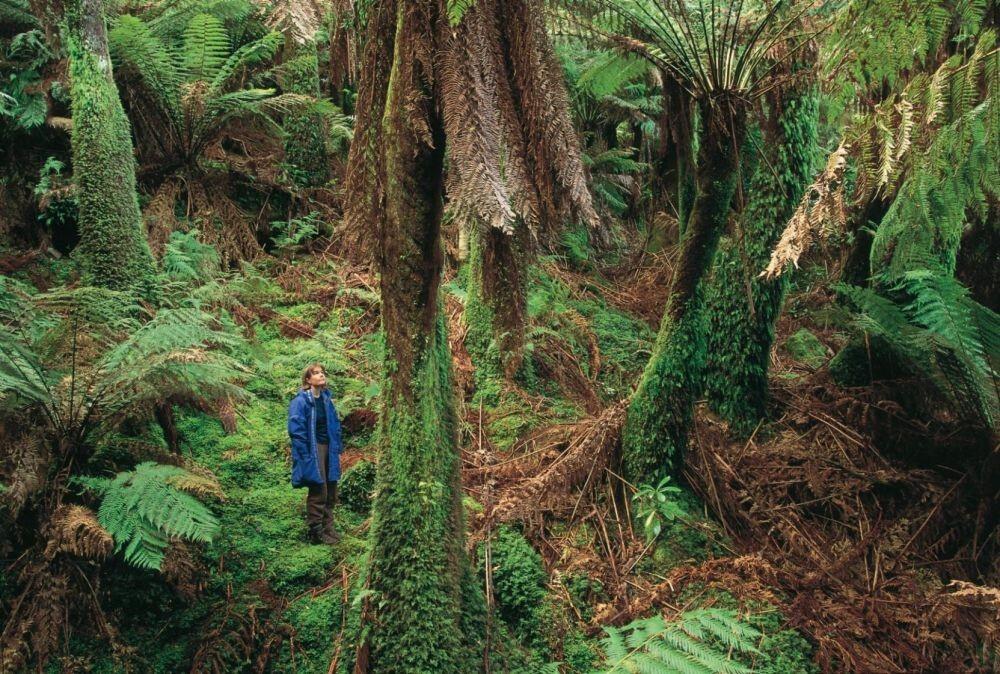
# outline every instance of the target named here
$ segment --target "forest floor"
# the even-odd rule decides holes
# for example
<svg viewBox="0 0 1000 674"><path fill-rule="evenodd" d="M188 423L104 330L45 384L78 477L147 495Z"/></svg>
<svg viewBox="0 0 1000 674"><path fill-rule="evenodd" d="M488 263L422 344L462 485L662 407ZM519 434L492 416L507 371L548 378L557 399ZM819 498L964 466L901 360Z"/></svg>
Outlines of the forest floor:
<svg viewBox="0 0 1000 674"><path fill-rule="evenodd" d="M976 660L980 644L969 635L991 617L973 585L940 580L974 575L956 546L976 533L975 502L957 487L974 479L936 453L934 423L913 419L869 385L850 388L833 383L828 361L845 340L829 310L829 291L800 273L779 326L772 362L773 415L749 439L731 440L724 424L700 405L682 490L663 490L670 506L658 513L659 534L651 537L637 517L644 506L613 470L623 406L649 355L668 285L670 254L623 260L618 268L597 269L584 255L541 258L529 283L528 373L515 383L479 376L463 342L464 278L452 272L444 286L460 410L469 546L484 578L489 573L499 633L513 638L496 645L499 671L536 672L544 662L562 662L564 672L586 672L598 662L602 626L621 625L657 610L669 613L713 605L737 607L762 633L758 654L747 662L755 672L918 671ZM62 671L115 671L123 654L141 671L350 672L357 632L355 602L363 583L381 368L377 279L364 267L320 256L294 262L271 258L225 278L229 313L251 344L242 357L253 373L245 385L254 397L221 421L197 411L182 412L178 420L183 465L215 475L225 495L211 504L221 523L221 534L207 549L175 545L158 577L116 562L107 569L108 582L137 588L107 597L124 652L100 658L85 638L70 646L76 656L57 664ZM334 514L342 539L333 546L306 543L303 491L290 488L286 409L305 363L324 362L345 430L340 504ZM919 445L924 453L920 466L899 461L892 454Z"/></svg>

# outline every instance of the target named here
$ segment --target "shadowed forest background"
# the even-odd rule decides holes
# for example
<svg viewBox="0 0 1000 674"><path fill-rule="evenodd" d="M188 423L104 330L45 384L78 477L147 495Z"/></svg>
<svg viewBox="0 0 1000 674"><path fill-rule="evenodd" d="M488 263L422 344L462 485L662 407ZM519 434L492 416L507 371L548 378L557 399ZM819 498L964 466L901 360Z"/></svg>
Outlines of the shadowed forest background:
<svg viewBox="0 0 1000 674"><path fill-rule="evenodd" d="M0 0L0 672L577 673L1000 672L1000 316L1000 57L997 0L146 0ZM345 434L333 546L307 540L303 490L291 489L287 407L309 362L324 363Z"/></svg>

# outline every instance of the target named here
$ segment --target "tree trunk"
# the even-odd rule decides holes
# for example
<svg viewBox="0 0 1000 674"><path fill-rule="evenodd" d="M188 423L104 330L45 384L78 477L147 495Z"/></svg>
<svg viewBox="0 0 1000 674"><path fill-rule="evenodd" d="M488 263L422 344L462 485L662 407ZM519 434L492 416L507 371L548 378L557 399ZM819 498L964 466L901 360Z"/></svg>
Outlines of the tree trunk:
<svg viewBox="0 0 1000 674"><path fill-rule="evenodd" d="M712 278L706 289L708 353L705 381L709 403L713 409L729 422L732 430L741 435L749 434L765 416L767 396L767 377L775 328L787 287L787 274L770 281L757 277L767 264L773 249L811 179L817 147L818 99L815 85L807 83L794 90L781 92L771 103L771 122L764 131L761 148L767 158L761 160L750 182L751 206L742 214L740 233L724 240L715 259Z"/></svg>
<svg viewBox="0 0 1000 674"><path fill-rule="evenodd" d="M656 158L653 162L653 193L658 196L653 203L653 211L664 210L672 197L676 200L673 205L676 212L679 234L683 233L686 221L690 214L696 191L694 163L692 152L694 138L693 113L690 99L670 75L663 73L664 90L663 104L659 121L659 144ZM657 252L671 242L667 240L668 232L662 228L652 233L648 247L651 252Z"/></svg>
<svg viewBox="0 0 1000 674"><path fill-rule="evenodd" d="M370 636L370 672L436 672L462 674L476 671L482 654L475 649L483 621L481 602L465 555L455 406L449 347L439 291L443 256L440 243L445 138L441 113L436 101L435 76L419 53L433 53L441 18L434 0L400 0L393 61L382 121L381 151L384 157L386 206L380 245L381 292L386 349L386 367L376 495L373 506L370 587L375 594Z"/></svg>
<svg viewBox="0 0 1000 674"><path fill-rule="evenodd" d="M465 342L476 366L477 387L481 389L487 380L501 377L512 378L522 367L524 356L526 309L527 298L525 275L526 266L525 227L519 226L509 235L493 227L485 229L474 224L469 227L469 277L464 318L468 328Z"/></svg>
<svg viewBox="0 0 1000 674"><path fill-rule="evenodd" d="M326 149L325 124L321 115L305 110L296 110L285 115L284 127L288 134L285 146L286 162L291 167L292 179L300 187L316 187L324 185L330 177L329 161ZM319 97L320 93L318 58L315 41L310 40L298 45L291 36L286 33L281 85L284 92Z"/></svg>
<svg viewBox="0 0 1000 674"><path fill-rule="evenodd" d="M135 165L129 124L113 81L101 0L77 0L67 6L69 69L70 74L73 122L72 141L72 161L79 202L78 226L81 234L79 253L86 280L93 284L120 291L137 291L147 295L153 292L153 260L145 236L136 193Z"/></svg>
<svg viewBox="0 0 1000 674"><path fill-rule="evenodd" d="M671 291L653 353L630 403L623 439L623 458L626 477L634 483L648 480L666 472L680 473L694 402L700 392L706 345L702 316L702 280L710 269L715 250L726 225L739 173L739 151L745 139L746 109L741 101L726 97L717 97L700 105L704 132L697 163L697 196L682 240L680 257L672 280Z"/></svg>

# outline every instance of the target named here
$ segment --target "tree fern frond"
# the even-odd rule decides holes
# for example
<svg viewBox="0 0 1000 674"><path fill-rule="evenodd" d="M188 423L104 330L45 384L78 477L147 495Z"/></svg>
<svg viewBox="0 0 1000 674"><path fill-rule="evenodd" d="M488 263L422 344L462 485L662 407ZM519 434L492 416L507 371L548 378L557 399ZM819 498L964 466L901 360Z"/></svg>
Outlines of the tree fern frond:
<svg viewBox="0 0 1000 674"><path fill-rule="evenodd" d="M210 81L225 63L230 53L229 37L221 20L207 13L202 13L194 16L189 23L184 34L184 65L188 79Z"/></svg>
<svg viewBox="0 0 1000 674"><path fill-rule="evenodd" d="M31 11L31 6L27 0L0 0L0 23L5 23L9 25L31 28L38 26L38 20Z"/></svg>
<svg viewBox="0 0 1000 674"><path fill-rule="evenodd" d="M126 561L140 568L159 569L171 537L176 537L198 542L211 542L218 531L218 521L206 507L195 498L179 490L170 481L189 475L184 469L174 466L147 462L139 464L133 471L122 472L113 478L80 478L76 480L85 487L96 491L103 497L98 513L98 521L114 538L116 551L123 552Z"/></svg>
<svg viewBox="0 0 1000 674"><path fill-rule="evenodd" d="M166 478L167 483L184 492L192 495L200 499L213 498L221 501L225 501L225 493L216 478L209 474L187 472Z"/></svg>
<svg viewBox="0 0 1000 674"><path fill-rule="evenodd" d="M284 38L279 32L273 31L259 39L242 46L226 59L212 80L209 91L213 93L229 91L234 85L239 84L251 68L272 60L283 43Z"/></svg>
<svg viewBox="0 0 1000 674"><path fill-rule="evenodd" d="M755 643L761 636L757 630L739 620L734 612L715 608L695 610L683 613L670 623L658 615L634 621L624 628L605 628L607 635L602 641L606 659L601 671L606 674L630 672L655 673L671 672L685 674L748 674L751 670L745 665L732 657L733 653L757 653Z"/></svg>
<svg viewBox="0 0 1000 674"><path fill-rule="evenodd" d="M100 561L110 556L114 546L114 539L100 524L94 512L84 506L76 505L63 505L58 508L51 518L48 531L49 542L47 548L47 553L61 552L85 559Z"/></svg>
<svg viewBox="0 0 1000 674"><path fill-rule="evenodd" d="M45 374L46 370L33 352L23 344L21 338L0 327L0 403L12 396L17 396L28 402L49 406L51 401L51 386L55 383L46 379Z"/></svg>
<svg viewBox="0 0 1000 674"><path fill-rule="evenodd" d="M131 15L121 15L108 34L109 51L115 64L115 75L133 73L145 88L144 95L155 102L162 114L175 122L179 119L180 112L178 94L178 89L182 81L181 58L177 53L169 49L160 38L153 33L145 22Z"/></svg>
<svg viewBox="0 0 1000 674"><path fill-rule="evenodd" d="M449 22L453 26L457 26L462 20L468 10L475 4L476 0L447 0L446 4L447 14Z"/></svg>
<svg viewBox="0 0 1000 674"><path fill-rule="evenodd" d="M327 6L323 3L316 0L281 0L277 2L270 1L264 2L259 0L254 4L258 4L268 11L266 19L266 25L288 36L298 44L303 44L314 41L317 31L321 28Z"/></svg>
<svg viewBox="0 0 1000 674"><path fill-rule="evenodd" d="M944 340L960 353L963 359L973 364L981 374L988 375L990 367L985 357L984 345L979 341L979 333L968 305L968 290L952 277L941 276L926 270L913 270L905 274L901 286L914 298L906 308L913 320Z"/></svg>

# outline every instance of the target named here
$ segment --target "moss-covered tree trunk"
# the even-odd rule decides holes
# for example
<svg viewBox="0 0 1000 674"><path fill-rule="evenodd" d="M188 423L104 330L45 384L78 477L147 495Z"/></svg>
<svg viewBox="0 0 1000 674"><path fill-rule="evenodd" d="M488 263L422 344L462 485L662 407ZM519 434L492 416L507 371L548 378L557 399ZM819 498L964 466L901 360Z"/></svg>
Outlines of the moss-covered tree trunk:
<svg viewBox="0 0 1000 674"><path fill-rule="evenodd" d="M726 225L739 174L739 150L745 139L746 110L743 103L733 97L720 96L699 105L704 132L697 158L697 193L681 244L681 253L672 279L671 292L652 354L630 403L623 435L623 466L627 478L634 481L646 481L659 474L680 471L695 399L700 394L706 346L701 307L703 302L702 280L707 276L720 238Z"/></svg>
<svg viewBox="0 0 1000 674"><path fill-rule="evenodd" d="M285 115L284 127L288 135L285 146L286 162L291 168L292 178L299 187L316 187L325 184L330 176L330 171L326 145L325 125L322 116L308 110L296 110ZM281 83L284 92L306 95L318 98L320 94L320 86L317 49L314 40L296 42L291 35L286 35Z"/></svg>
<svg viewBox="0 0 1000 674"><path fill-rule="evenodd" d="M433 49L442 18L435 0L401 0L398 4L393 62L382 120L381 148L385 173L385 206L380 243L381 294L386 345L386 368L377 483L372 522L373 545L370 578L374 610L370 627L370 671L375 672L434 672L460 674L477 671L482 655L475 650L483 626L482 602L464 552L459 457L450 355L439 290L443 256L440 243L445 139L432 62L421 58L422 48Z"/></svg>
<svg viewBox="0 0 1000 674"><path fill-rule="evenodd" d="M709 403L739 435L750 433L765 415L767 396L767 376L775 328L787 287L787 274L771 281L759 278L759 273L767 264L772 250L811 179L815 156L818 115L818 96L814 84L803 82L769 101L771 117L764 129L762 149L767 159L760 161L750 183L749 207L741 216L739 232L723 240L713 266L713 274L706 290L706 311L708 347L705 382Z"/></svg>
<svg viewBox="0 0 1000 674"><path fill-rule="evenodd" d="M147 294L152 290L153 261L144 233L136 190L135 165L129 124L113 81L101 0L77 0L67 5L69 67L73 116L72 147L73 174L78 188L79 210L78 225L80 232L79 257L87 282L117 290L138 291Z"/></svg>
<svg viewBox="0 0 1000 674"><path fill-rule="evenodd" d="M525 274L527 254L523 240L527 233L524 227L517 227L513 234L507 234L495 228L486 229L473 225L469 229L469 275L465 313L464 317L468 328L465 343L476 364L477 383L486 378L504 376L511 379L521 367L524 357L526 306L527 299Z"/></svg>

